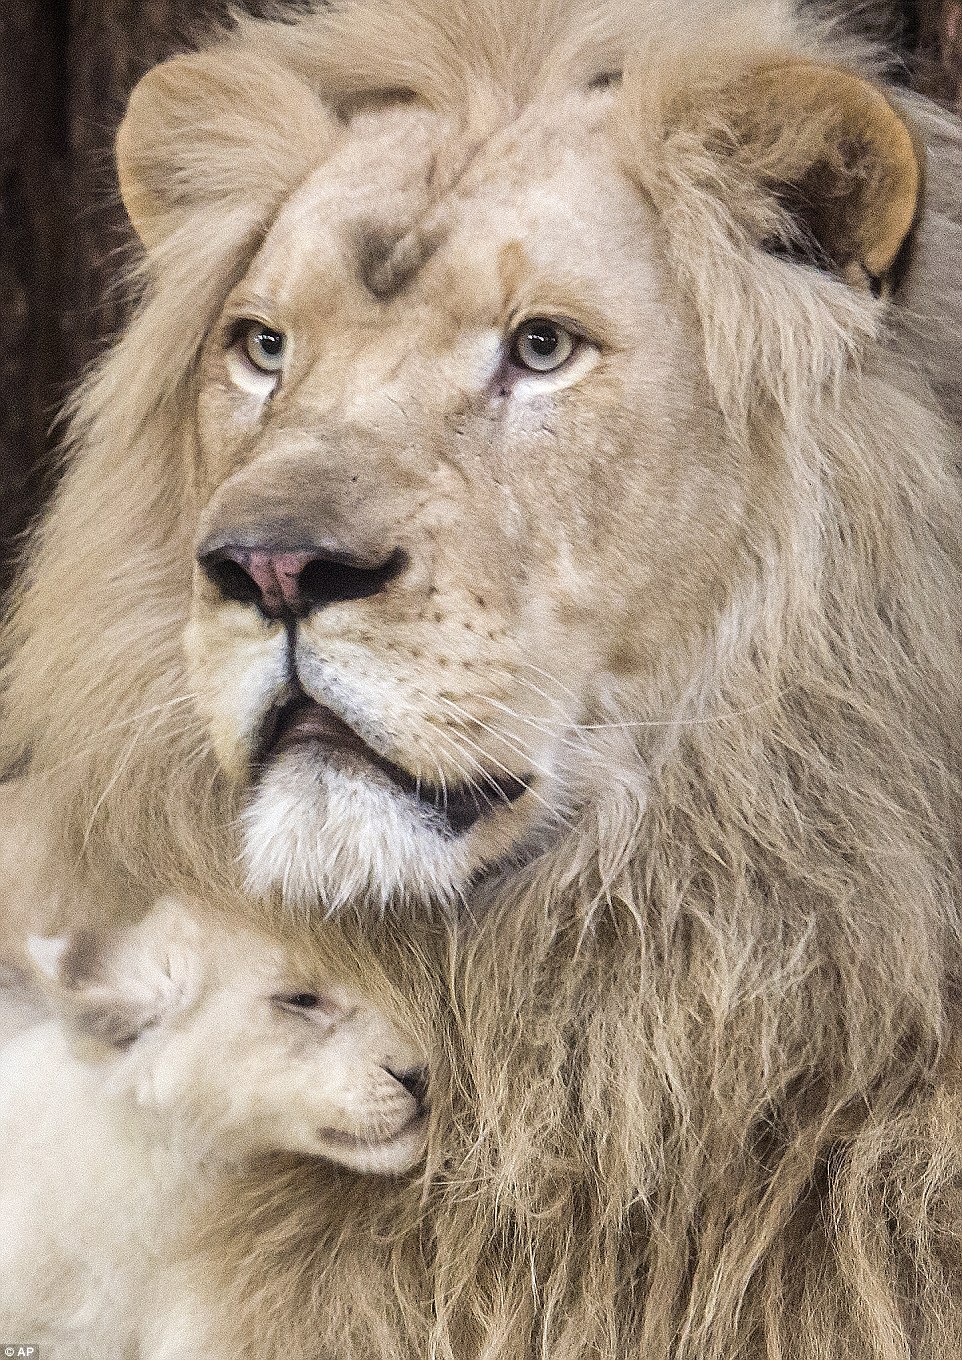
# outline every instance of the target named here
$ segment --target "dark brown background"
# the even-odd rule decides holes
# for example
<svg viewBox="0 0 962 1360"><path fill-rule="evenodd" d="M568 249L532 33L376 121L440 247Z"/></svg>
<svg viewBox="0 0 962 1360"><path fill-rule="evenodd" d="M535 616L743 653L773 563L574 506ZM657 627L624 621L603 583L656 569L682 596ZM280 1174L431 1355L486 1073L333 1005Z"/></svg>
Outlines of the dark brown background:
<svg viewBox="0 0 962 1360"><path fill-rule="evenodd" d="M122 318L123 300L111 286L114 256L125 247L126 234L112 173L111 139L130 90L142 71L221 17L226 0L0 0L0 465L0 589L9 577L16 559L18 538L53 482L56 410L83 367L96 355ZM902 62L902 77L938 98L962 103L962 0L865 0L851 9L856 24L883 23ZM263 9L268 0L248 0L247 9Z"/></svg>

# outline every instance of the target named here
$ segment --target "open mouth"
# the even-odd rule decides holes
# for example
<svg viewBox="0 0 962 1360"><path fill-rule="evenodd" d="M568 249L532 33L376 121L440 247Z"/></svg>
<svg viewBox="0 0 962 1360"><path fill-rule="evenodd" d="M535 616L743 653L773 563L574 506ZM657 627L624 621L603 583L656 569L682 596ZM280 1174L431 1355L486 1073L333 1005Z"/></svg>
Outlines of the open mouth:
<svg viewBox="0 0 962 1360"><path fill-rule="evenodd" d="M254 764L262 768L287 750L314 743L325 755L346 754L379 771L398 789L438 815L454 834L464 834L484 815L518 800L530 787L531 777L496 776L484 771L477 784L449 783L442 787L420 778L375 751L350 727L331 710L301 693L272 709L263 725Z"/></svg>

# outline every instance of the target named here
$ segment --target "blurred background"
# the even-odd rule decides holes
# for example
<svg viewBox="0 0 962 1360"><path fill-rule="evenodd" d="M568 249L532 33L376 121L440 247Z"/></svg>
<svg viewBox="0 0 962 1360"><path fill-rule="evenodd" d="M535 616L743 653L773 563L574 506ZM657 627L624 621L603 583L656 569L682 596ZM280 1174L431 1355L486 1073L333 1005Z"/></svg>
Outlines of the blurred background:
<svg viewBox="0 0 962 1360"><path fill-rule="evenodd" d="M113 175L111 144L129 92L144 70L176 49L189 45L225 16L228 0L0 0L0 406L0 591L15 570L19 538L49 492L55 476L58 408L83 369L94 359L122 321L124 300L115 283L120 255L129 241ZM946 103L962 108L962 0L833 0L852 26L883 37L896 55L896 78ZM231 7L264 14L272 0L246 0ZM827 9L830 0L809 0Z"/></svg>

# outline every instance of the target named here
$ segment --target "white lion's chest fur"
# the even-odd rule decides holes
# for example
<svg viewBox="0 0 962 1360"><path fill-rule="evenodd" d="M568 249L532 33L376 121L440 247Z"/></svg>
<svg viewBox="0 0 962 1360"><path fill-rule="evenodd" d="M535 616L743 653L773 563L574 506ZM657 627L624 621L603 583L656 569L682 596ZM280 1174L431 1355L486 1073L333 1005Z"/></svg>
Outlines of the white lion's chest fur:
<svg viewBox="0 0 962 1360"><path fill-rule="evenodd" d="M37 1343L52 1360L131 1360L140 1353L139 1338L157 1309L163 1260L169 1256L186 1211L201 1191L203 1176L179 1149L164 1146L134 1109L108 1097L103 1076L74 1059L57 1023L36 1025L0 1050L0 1137L5 1153L0 1193L0 1338Z"/></svg>

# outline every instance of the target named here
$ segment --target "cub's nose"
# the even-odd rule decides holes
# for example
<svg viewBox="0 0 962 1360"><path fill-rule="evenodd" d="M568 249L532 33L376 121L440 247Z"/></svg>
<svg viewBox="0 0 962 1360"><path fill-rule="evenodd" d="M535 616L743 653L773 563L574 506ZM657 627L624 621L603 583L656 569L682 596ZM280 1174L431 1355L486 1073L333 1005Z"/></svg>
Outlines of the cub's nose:
<svg viewBox="0 0 962 1360"><path fill-rule="evenodd" d="M278 551L267 547L227 545L198 552L198 562L205 575L224 599L255 605L266 618L303 617L314 609L345 601L367 598L379 592L408 565L406 553L396 548L383 560L372 562L348 551L325 547Z"/></svg>
<svg viewBox="0 0 962 1360"><path fill-rule="evenodd" d="M420 1067L399 1072L396 1072L389 1068L385 1069L415 1100L420 1108L426 1104L428 1091L428 1067Z"/></svg>

